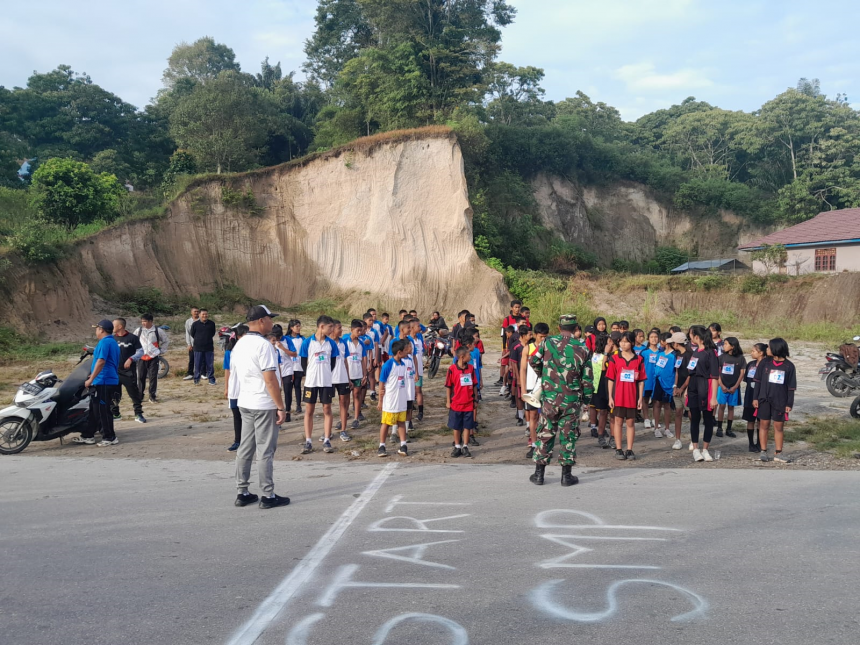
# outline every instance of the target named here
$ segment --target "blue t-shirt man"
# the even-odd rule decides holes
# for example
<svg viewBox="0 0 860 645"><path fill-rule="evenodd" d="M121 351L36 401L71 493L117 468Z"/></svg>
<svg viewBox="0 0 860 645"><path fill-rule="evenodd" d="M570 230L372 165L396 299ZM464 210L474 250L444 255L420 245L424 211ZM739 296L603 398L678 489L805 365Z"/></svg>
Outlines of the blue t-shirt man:
<svg viewBox="0 0 860 645"><path fill-rule="evenodd" d="M104 364L101 370L92 381L92 385L119 385L118 371L118 367L120 355L120 349L114 337L111 335L102 338L98 343L94 351L91 373L95 367L98 360L104 360Z"/></svg>

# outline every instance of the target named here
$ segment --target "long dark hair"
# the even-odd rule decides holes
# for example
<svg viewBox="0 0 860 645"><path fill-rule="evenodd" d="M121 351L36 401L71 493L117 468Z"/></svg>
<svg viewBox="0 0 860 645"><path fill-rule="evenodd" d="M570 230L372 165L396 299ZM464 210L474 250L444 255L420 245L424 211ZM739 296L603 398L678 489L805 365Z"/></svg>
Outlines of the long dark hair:
<svg viewBox="0 0 860 645"><path fill-rule="evenodd" d="M595 333L601 333L603 333L607 331L608 327L606 319L603 317L596 317L593 323L595 329ZM598 323L602 321L604 323L605 327L605 329L601 332L598 329Z"/></svg>
<svg viewBox="0 0 860 645"><path fill-rule="evenodd" d="M287 334L288 336L292 336L293 332L293 327L298 324L301 324L301 321L297 319L291 319L288 321L287 328Z"/></svg>
<svg viewBox="0 0 860 645"><path fill-rule="evenodd" d="M722 340L724 343L728 343L732 348L729 354L736 357L741 356L744 354L739 341L736 337L728 337Z"/></svg>
<svg viewBox="0 0 860 645"><path fill-rule="evenodd" d="M699 325L695 325L690 328L690 339L694 336L698 338L702 341L702 345L698 350L708 350L715 351L716 347L710 333L704 326Z"/></svg>
<svg viewBox="0 0 860 645"><path fill-rule="evenodd" d="M233 333L227 341L225 345L225 351L232 351L240 338L246 334L249 329L246 324L241 324L236 326Z"/></svg>

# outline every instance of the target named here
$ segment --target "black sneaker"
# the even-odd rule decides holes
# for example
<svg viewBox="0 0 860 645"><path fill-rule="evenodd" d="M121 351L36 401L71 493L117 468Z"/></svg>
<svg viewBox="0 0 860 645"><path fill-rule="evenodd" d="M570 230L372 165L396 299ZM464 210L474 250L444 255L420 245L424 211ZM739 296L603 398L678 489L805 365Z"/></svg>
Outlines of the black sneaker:
<svg viewBox="0 0 860 645"><path fill-rule="evenodd" d="M383 445L378 448L377 455L379 457L387 457L388 455L386 448L384 445Z"/></svg>
<svg viewBox="0 0 860 645"><path fill-rule="evenodd" d="M238 494L236 499L234 505L238 507L243 507L257 502L260 498L255 494L251 494L248 493L244 494Z"/></svg>
<svg viewBox="0 0 860 645"><path fill-rule="evenodd" d="M149 402L155 404L159 403L158 402L157 398L153 396L150 396L149 398Z"/></svg>
<svg viewBox="0 0 860 645"><path fill-rule="evenodd" d="M494 386L501 386L503 383L503 379L499 378L494 384Z"/></svg>
<svg viewBox="0 0 860 645"><path fill-rule="evenodd" d="M592 438L597 438L599 437L598 430L597 426L591 426L590 429Z"/></svg>
<svg viewBox="0 0 860 645"><path fill-rule="evenodd" d="M728 437L732 438L736 438L738 436L737 435L734 431L730 430L726 430L725 435Z"/></svg>
<svg viewBox="0 0 860 645"><path fill-rule="evenodd" d="M455 458L459 458L463 451L455 446L452 450L450 457Z"/></svg>
<svg viewBox="0 0 860 645"><path fill-rule="evenodd" d="M605 434L603 435L598 435L598 446L604 449L609 448L610 444L606 435Z"/></svg>
<svg viewBox="0 0 860 645"><path fill-rule="evenodd" d="M527 450L526 459L533 459L535 448L534 446L530 446L528 452Z"/></svg>
<svg viewBox="0 0 860 645"><path fill-rule="evenodd" d="M407 456L408 456L408 449L407 445L403 444L402 444L398 450L398 455Z"/></svg>
<svg viewBox="0 0 860 645"><path fill-rule="evenodd" d="M517 420L516 425L519 427L524 426L524 420L520 418L517 418Z"/></svg>
<svg viewBox="0 0 860 645"><path fill-rule="evenodd" d="M715 434L716 437L723 437L724 435L722 428L718 428Z"/></svg>
<svg viewBox="0 0 860 645"><path fill-rule="evenodd" d="M468 445L477 446L475 447L480 446L480 444L473 434L471 435L469 440Z"/></svg>
<svg viewBox="0 0 860 645"><path fill-rule="evenodd" d="M624 451L620 449L616 449L615 454L615 458L619 460L625 460L628 458L627 457Z"/></svg>
<svg viewBox="0 0 860 645"><path fill-rule="evenodd" d="M516 401L512 396L510 403L510 408L516 408Z"/></svg>
<svg viewBox="0 0 860 645"><path fill-rule="evenodd" d="M464 458L471 458L472 456L469 450L468 446L463 446L461 453Z"/></svg>
<svg viewBox="0 0 860 645"><path fill-rule="evenodd" d="M378 398L376 393L375 391L370 394L371 401L377 401L377 397Z"/></svg>
<svg viewBox="0 0 860 645"><path fill-rule="evenodd" d="M419 413L417 416L417 421L422 422L424 417L423 412L419 412Z"/></svg>
<svg viewBox="0 0 860 645"><path fill-rule="evenodd" d="M122 418L122 416L121 412L117 411L113 413L113 419L116 420L121 420Z"/></svg>
<svg viewBox="0 0 860 645"><path fill-rule="evenodd" d="M749 445L748 450L751 453L758 453L762 450L761 449L759 445L752 444L754 445Z"/></svg>
<svg viewBox="0 0 860 645"><path fill-rule="evenodd" d="M636 456L632 450L627 450L625 454L626 459L631 460L636 460Z"/></svg>
<svg viewBox="0 0 860 645"><path fill-rule="evenodd" d="M306 441L303 446L303 448L301 452L301 454L309 454L313 452L314 450L312 442L308 441Z"/></svg>
<svg viewBox="0 0 860 645"><path fill-rule="evenodd" d="M274 497L264 497L260 499L259 508L264 509L269 509L289 505L290 503L290 498L274 495Z"/></svg>

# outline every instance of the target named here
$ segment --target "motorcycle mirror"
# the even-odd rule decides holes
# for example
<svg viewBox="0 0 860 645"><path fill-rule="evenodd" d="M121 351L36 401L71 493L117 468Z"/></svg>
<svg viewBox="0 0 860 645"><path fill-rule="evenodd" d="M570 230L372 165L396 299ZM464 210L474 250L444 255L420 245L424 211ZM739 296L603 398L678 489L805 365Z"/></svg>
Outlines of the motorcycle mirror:
<svg viewBox="0 0 860 645"><path fill-rule="evenodd" d="M161 325L159 328L159 329L164 330L170 330L170 327L167 325Z"/></svg>

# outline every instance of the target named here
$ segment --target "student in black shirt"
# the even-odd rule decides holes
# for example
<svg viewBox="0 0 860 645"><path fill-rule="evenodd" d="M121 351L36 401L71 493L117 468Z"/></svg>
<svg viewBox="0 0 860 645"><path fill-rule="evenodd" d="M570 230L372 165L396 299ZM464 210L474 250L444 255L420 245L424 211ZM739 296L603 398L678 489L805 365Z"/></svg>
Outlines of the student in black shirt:
<svg viewBox="0 0 860 645"><path fill-rule="evenodd" d="M693 353L687 365L689 373L688 402L690 413L691 448L695 462L713 461L708 449L713 434L714 422L714 410L717 404L717 396L719 368L715 347L710 333L703 326L693 326L690 331L690 339L697 348ZM704 421L703 448L699 450L699 424Z"/></svg>
<svg viewBox="0 0 860 645"><path fill-rule="evenodd" d="M676 375L674 392L675 414L675 439L672 448L679 451L682 447L681 438L682 423L685 409L685 395L689 385L689 374L688 365L693 353L691 349L687 347L687 340L686 335L679 331L673 332L669 340L675 351L675 363Z"/></svg>
<svg viewBox="0 0 860 645"><path fill-rule="evenodd" d="M138 384L135 363L140 360L144 353L139 337L126 331L127 321L123 318L118 318L113 321L114 329L114 337L120 349L120 356L117 369L120 385L125 387L127 393L132 402L135 418L138 423L147 423L143 414L142 397ZM121 414L119 406L122 396L122 387L117 387L114 400L110 403L114 419L121 419Z"/></svg>
<svg viewBox="0 0 860 645"><path fill-rule="evenodd" d="M774 460L783 463L791 463L792 459L782 454L784 439L784 424L794 404L794 396L797 385L795 366L789 360L789 347L783 338L775 338L768 342L768 358L761 363L755 377L755 388L753 404L757 411L757 417L760 423L759 436L761 446L760 461L769 461L767 450L767 440L769 427L773 421L775 450Z"/></svg>
<svg viewBox="0 0 860 645"><path fill-rule="evenodd" d="M759 453L762 449L756 434L756 410L753 403L755 388L755 379L757 372L766 356L767 350L767 345L763 343L758 343L753 346L751 353L752 360L746 365L744 377L744 381L746 385L743 402L743 420L747 422L747 431L749 443L749 452Z"/></svg>
<svg viewBox="0 0 860 645"><path fill-rule="evenodd" d="M716 437L723 437L723 421L725 409L728 408L728 418L725 435L734 439L737 435L731 430L734 418L734 408L741 404L740 395L740 390L743 380L746 362L738 339L734 337L729 337L722 341L723 351L718 360L720 369L719 388L717 393L718 405L718 416Z"/></svg>

